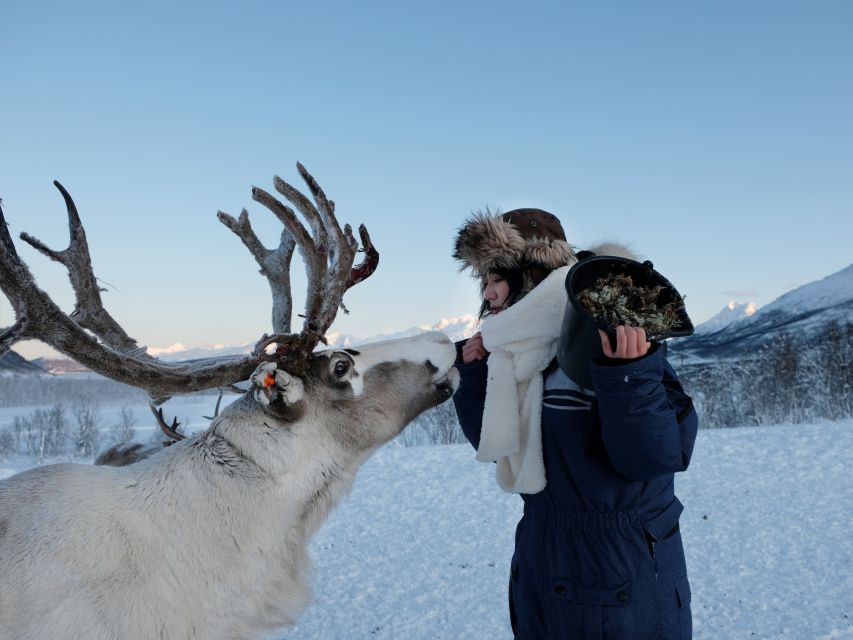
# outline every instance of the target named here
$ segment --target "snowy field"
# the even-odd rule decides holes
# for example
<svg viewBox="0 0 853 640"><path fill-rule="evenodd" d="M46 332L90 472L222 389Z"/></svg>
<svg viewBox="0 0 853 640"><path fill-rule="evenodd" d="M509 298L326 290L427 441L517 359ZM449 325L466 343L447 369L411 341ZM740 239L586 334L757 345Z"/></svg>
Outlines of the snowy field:
<svg viewBox="0 0 853 640"><path fill-rule="evenodd" d="M694 637L725 640L744 638L853 638L853 475L853 421L835 423L700 431L691 468L677 478L677 493L686 506L681 521L693 594ZM311 551L316 564L314 604L303 614L297 626L279 635L282 640L355 639L420 640L502 639L511 637L506 609L507 574L515 524L521 512L521 500L500 491L493 482L493 466L475 462L468 445L405 448L392 444L380 450L362 469L353 491L314 539ZM0 477L6 477L28 464L0 465Z"/></svg>

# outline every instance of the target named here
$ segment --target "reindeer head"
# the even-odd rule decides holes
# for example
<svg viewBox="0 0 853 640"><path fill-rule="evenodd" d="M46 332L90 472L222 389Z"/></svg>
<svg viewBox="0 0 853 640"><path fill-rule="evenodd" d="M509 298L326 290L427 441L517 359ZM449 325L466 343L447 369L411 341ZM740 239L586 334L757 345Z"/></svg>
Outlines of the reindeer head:
<svg viewBox="0 0 853 640"><path fill-rule="evenodd" d="M412 338L375 343L357 349L330 350L316 353L310 362L310 368L299 377L270 363L262 364L251 377L253 389L244 402L259 404L266 415L283 429L310 429L316 426L327 437L348 449L358 452L371 450L396 436L408 422L424 411L450 398L458 383L457 376L448 374L455 358L455 350L446 336L436 332Z"/></svg>

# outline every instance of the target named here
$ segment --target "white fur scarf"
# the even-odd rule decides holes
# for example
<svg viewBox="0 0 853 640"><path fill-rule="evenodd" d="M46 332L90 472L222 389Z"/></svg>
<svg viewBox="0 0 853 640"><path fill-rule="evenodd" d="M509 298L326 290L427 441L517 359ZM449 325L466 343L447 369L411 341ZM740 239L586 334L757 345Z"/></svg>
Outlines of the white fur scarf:
<svg viewBox="0 0 853 640"><path fill-rule="evenodd" d="M564 283L569 267L565 266L555 270L520 301L498 314L485 318L481 330L484 346L489 352L487 385L480 444L476 456L477 461L497 461L496 478L499 486L507 492L532 494L543 490L546 485L541 433L541 412L543 389L542 372L556 355L562 321L567 299Z"/></svg>

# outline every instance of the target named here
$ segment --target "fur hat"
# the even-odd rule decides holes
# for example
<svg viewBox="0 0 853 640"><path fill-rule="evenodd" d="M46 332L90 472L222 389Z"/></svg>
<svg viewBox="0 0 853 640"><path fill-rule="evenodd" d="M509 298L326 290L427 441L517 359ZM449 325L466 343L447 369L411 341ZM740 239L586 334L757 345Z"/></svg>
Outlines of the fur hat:
<svg viewBox="0 0 853 640"><path fill-rule="evenodd" d="M497 269L520 269L524 275L523 293L530 291L553 270L575 262L574 252L568 243L559 219L551 213L535 208L514 209L504 214L477 213L467 220L458 232L453 255L461 264L460 270L471 269L472 275L484 279Z"/></svg>

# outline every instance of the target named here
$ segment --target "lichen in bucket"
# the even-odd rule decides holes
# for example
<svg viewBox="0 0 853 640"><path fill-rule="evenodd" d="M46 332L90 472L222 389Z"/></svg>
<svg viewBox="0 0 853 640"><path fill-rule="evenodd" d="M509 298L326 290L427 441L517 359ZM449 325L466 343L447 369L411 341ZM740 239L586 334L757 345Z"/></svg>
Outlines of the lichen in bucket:
<svg viewBox="0 0 853 640"><path fill-rule="evenodd" d="M621 325L644 328L649 337L660 336L670 331L679 324L680 315L684 310L684 303L680 298L659 306L656 301L664 286L641 286L635 285L630 275L620 274L609 274L596 280L593 284L577 294L577 299L596 321L612 328Z"/></svg>

